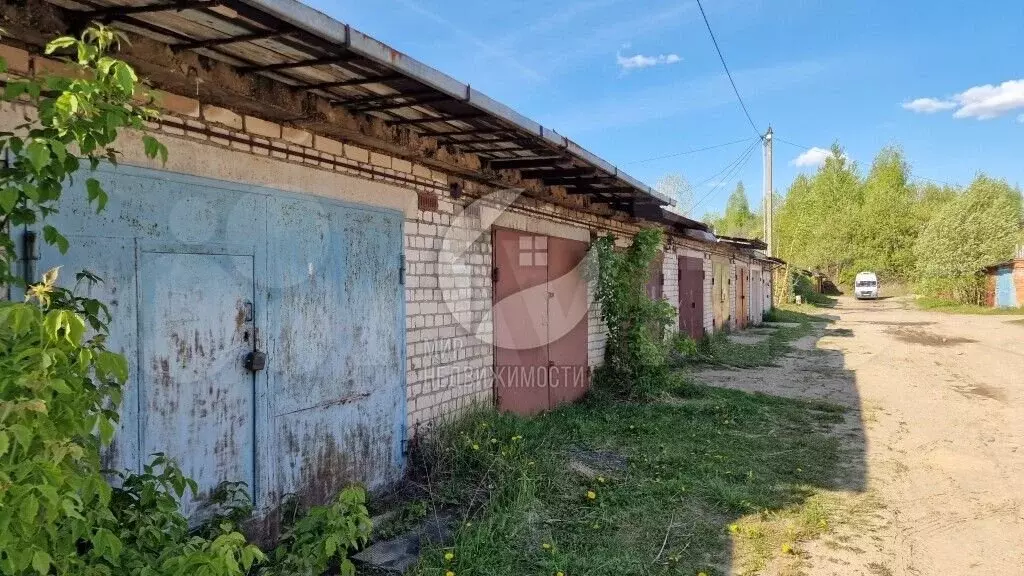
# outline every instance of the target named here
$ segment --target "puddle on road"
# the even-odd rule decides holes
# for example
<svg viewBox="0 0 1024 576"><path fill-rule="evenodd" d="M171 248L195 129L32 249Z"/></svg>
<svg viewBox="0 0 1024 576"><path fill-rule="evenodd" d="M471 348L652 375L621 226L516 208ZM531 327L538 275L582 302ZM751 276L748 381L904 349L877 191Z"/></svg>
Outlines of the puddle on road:
<svg viewBox="0 0 1024 576"><path fill-rule="evenodd" d="M960 337L945 336L922 330L910 328L892 327L885 330L885 333L890 335L901 341L909 343L935 347L943 347L976 342L976 340Z"/></svg>

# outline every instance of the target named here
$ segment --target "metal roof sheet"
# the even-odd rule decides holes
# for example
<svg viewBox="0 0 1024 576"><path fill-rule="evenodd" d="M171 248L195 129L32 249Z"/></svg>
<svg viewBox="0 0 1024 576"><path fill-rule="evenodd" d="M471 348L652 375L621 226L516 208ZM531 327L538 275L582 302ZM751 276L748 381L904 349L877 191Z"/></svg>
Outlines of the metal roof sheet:
<svg viewBox="0 0 1024 576"><path fill-rule="evenodd" d="M352 112L378 117L391 125L403 125L425 136L436 138L462 152L479 155L483 166L494 169L530 167L546 184L566 186L570 194L585 195L616 208L630 210L639 205L654 206L675 205L673 201L575 143L459 81L335 19L294 0L46 0L58 6L168 44L175 50L191 50L235 67L241 73L260 74L297 88L313 92ZM581 168L593 169L593 174L579 174Z"/></svg>

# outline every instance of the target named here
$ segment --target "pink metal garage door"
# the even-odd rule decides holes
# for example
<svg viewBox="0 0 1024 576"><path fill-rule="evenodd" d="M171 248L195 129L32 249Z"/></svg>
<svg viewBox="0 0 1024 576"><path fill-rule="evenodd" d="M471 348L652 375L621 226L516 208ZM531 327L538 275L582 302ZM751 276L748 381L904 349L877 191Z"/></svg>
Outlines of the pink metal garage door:
<svg viewBox="0 0 1024 576"><path fill-rule="evenodd" d="M587 243L497 228L493 235L494 279L495 387L499 409L524 415L531 415L583 396L589 384L587 373L587 313L588 303L585 280L577 267L587 252Z"/></svg>
<svg viewBox="0 0 1024 576"><path fill-rule="evenodd" d="M704 332L703 321L704 295L703 291L704 277L703 260L699 258L687 257L679 257L678 274L679 298L679 331L695 339L701 338Z"/></svg>

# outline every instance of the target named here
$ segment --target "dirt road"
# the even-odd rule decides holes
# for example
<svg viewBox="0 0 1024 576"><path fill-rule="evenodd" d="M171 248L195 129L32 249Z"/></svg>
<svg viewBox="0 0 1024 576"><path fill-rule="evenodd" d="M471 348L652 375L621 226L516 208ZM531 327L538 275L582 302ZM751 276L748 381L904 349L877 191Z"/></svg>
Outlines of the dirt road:
<svg viewBox="0 0 1024 576"><path fill-rule="evenodd" d="M708 383L794 397L823 399L852 407L845 429L838 431L846 448L846 467L836 482L846 501L835 527L822 539L801 545L801 573L813 575L1024 575L1024 321L1023 317L966 316L920 311L898 299L864 303L845 299L826 313L835 321L818 329L816 336L797 341L797 351L783 359L780 366L765 369L705 371L699 376Z"/></svg>

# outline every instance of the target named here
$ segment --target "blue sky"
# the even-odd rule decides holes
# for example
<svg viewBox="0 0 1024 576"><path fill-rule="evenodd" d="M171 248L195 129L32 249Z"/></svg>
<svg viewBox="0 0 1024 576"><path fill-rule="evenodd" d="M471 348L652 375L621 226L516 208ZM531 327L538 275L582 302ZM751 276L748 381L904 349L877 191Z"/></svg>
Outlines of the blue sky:
<svg viewBox="0 0 1024 576"><path fill-rule="evenodd" d="M705 0L705 10L757 127L775 129L775 188L783 192L798 172L814 170L814 152L797 161L803 151L778 140L826 149L837 139L865 170L880 146L902 145L917 176L964 185L980 170L1024 185L1024 3L1017 0L956 1L912 0ZM647 161L652 158L753 137L755 133L738 106L693 0L527 0L516 2L484 2L461 0L303 0L322 11L478 89L577 142L652 186L663 174L680 173L694 186L695 215L721 210L736 180L743 180L753 205L759 204L762 168L759 148L727 183L713 177L741 155L749 143L739 143L698 153Z"/></svg>

